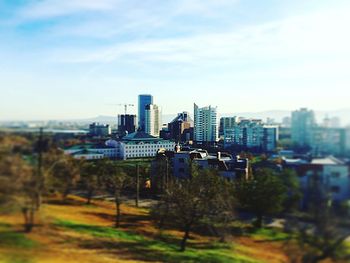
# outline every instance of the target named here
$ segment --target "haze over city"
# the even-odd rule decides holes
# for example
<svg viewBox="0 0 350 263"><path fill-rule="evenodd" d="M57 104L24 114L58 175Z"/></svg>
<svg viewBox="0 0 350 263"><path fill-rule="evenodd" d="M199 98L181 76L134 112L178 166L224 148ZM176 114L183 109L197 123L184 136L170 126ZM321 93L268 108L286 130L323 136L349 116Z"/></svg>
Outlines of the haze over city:
<svg viewBox="0 0 350 263"><path fill-rule="evenodd" d="M57 119L85 118L101 115L114 115L118 109L108 104L123 103L136 103L137 94L152 93L165 114L176 113L185 110L193 112L193 102L203 105L217 105L220 113L243 112L253 112L269 110L292 110L305 106L317 110L336 110L348 107L348 89L350 82L348 75L350 63L350 38L348 33L350 1L231 1L224 0L216 1L142 1L102 0L98 1L84 0L9 1L0 0L0 93L0 120Z"/></svg>

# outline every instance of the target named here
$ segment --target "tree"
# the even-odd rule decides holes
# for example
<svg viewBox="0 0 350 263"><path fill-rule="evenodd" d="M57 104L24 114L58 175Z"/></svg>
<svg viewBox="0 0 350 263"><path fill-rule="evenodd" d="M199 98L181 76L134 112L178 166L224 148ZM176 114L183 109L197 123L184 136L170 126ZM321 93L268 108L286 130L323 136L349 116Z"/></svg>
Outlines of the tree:
<svg viewBox="0 0 350 263"><path fill-rule="evenodd" d="M350 230L342 226L342 218L336 215L330 197L325 194L325 190L321 183L317 180L317 174L315 174L313 183L312 192L310 196L308 208L306 212L308 216L308 222L303 222L295 218L286 222L289 231L297 241L298 245L302 255L299 259L292 258L292 260L298 260L304 263L316 263L328 259L337 260L341 259L346 260L350 260L350 256L346 246L345 245L345 241L350 235ZM294 245L288 242L287 243L287 248L290 249Z"/></svg>
<svg viewBox="0 0 350 263"><path fill-rule="evenodd" d="M231 208L224 204L229 201L223 199L221 193L226 192L224 187L228 187L227 181L218 175L217 171L211 170L202 170L194 169L190 178L169 182L169 185L162 196L159 204L153 208L153 214L161 216L165 216L183 230L183 237L180 246L180 251L185 251L188 238L190 237L190 234L194 227L199 225L204 221L213 223L215 218Z"/></svg>
<svg viewBox="0 0 350 263"><path fill-rule="evenodd" d="M291 212L295 211L299 208L301 199L303 195L300 186L300 182L297 174L294 170L288 169L284 169L279 175L280 178L286 188L287 192L287 195L283 203L283 211L286 212Z"/></svg>
<svg viewBox="0 0 350 263"><path fill-rule="evenodd" d="M106 160L102 163L99 164L102 165L103 173L103 182L104 182L107 189L109 191L114 195L115 201L116 214L115 221L115 227L119 228L120 224L121 215L121 211L120 207L122 202L121 197L122 192L126 187L126 186L130 185L130 178L120 167L116 166L113 162Z"/></svg>
<svg viewBox="0 0 350 263"><path fill-rule="evenodd" d="M84 162L83 166L82 164L81 179L82 186L86 191L86 203L89 204L91 203L91 200L95 192L100 188L101 184L102 170L100 166L101 162Z"/></svg>
<svg viewBox="0 0 350 263"><path fill-rule="evenodd" d="M34 216L36 209L35 180L32 167L27 163L18 155L9 155L5 157L0 155L0 206L3 211L7 212L14 209L21 209L24 219L24 227L26 232L30 232L34 225Z"/></svg>
<svg viewBox="0 0 350 263"><path fill-rule="evenodd" d="M49 169L47 170L50 175L50 182L53 189L57 190L62 195L62 199L65 200L80 178L80 171L82 160L77 160L68 155L62 154L58 154L54 160L50 162L51 165Z"/></svg>
<svg viewBox="0 0 350 263"><path fill-rule="evenodd" d="M261 168L255 171L254 177L247 180L242 180L238 181L235 185L235 195L242 208L256 215L255 227L261 228L263 223L263 216L269 214L275 214L281 211L283 207L283 203L286 197L286 192L287 190L282 181L273 170L268 169L264 168Z"/></svg>

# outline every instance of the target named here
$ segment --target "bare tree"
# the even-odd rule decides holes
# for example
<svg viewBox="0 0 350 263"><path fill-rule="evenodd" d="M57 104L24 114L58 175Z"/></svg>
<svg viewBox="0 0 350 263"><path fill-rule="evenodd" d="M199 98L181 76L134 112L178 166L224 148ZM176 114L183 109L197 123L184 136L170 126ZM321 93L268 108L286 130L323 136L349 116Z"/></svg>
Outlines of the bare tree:
<svg viewBox="0 0 350 263"><path fill-rule="evenodd" d="M215 217L230 209L223 204L222 194L227 186L225 179L221 178L215 170L201 170L192 173L192 177L171 182L160 200L160 204L154 207L153 214L157 215L164 220L164 217L177 225L183 232L183 237L180 244L180 250L185 251L188 239L193 228L201 224L205 221L211 223L215 222Z"/></svg>

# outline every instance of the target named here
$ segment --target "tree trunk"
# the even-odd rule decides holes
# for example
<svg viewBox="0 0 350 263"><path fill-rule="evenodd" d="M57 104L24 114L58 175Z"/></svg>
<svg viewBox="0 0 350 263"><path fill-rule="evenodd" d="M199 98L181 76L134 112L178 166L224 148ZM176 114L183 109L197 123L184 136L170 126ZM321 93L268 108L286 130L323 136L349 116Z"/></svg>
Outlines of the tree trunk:
<svg viewBox="0 0 350 263"><path fill-rule="evenodd" d="M181 252L185 251L186 247L187 241L189 237L191 226L191 224L187 224L184 229L184 234L183 238L181 242L180 251L183 251Z"/></svg>
<svg viewBox="0 0 350 263"><path fill-rule="evenodd" d="M25 232L31 232L32 229L34 225L34 208L29 209L28 207L24 207L23 209L22 207L22 212L24 219L24 228Z"/></svg>
<svg viewBox="0 0 350 263"><path fill-rule="evenodd" d="M115 197L116 212L115 225L116 228L119 228L120 224L120 218L121 214L120 207L120 197L119 193L116 192Z"/></svg>
<svg viewBox="0 0 350 263"><path fill-rule="evenodd" d="M263 222L263 215L260 213L259 213L255 216L257 216L256 219L255 226L258 228L262 228Z"/></svg>
<svg viewBox="0 0 350 263"><path fill-rule="evenodd" d="M93 195L94 190L93 189L89 189L87 193L87 197L86 204L89 205L91 204L91 200Z"/></svg>
<svg viewBox="0 0 350 263"><path fill-rule="evenodd" d="M138 207L139 205L139 164L137 164L136 169L137 169L136 174L136 191L135 206Z"/></svg>

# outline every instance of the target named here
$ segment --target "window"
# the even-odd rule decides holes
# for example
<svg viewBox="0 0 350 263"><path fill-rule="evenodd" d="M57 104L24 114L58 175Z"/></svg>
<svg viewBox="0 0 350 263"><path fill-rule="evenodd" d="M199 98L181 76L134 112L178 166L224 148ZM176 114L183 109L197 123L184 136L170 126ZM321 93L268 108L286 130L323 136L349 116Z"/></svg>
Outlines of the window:
<svg viewBox="0 0 350 263"><path fill-rule="evenodd" d="M340 191L340 187L338 186L331 186L331 192L334 193L339 193Z"/></svg>
<svg viewBox="0 0 350 263"><path fill-rule="evenodd" d="M340 173L338 172L332 172L331 175L332 178L340 178Z"/></svg>

